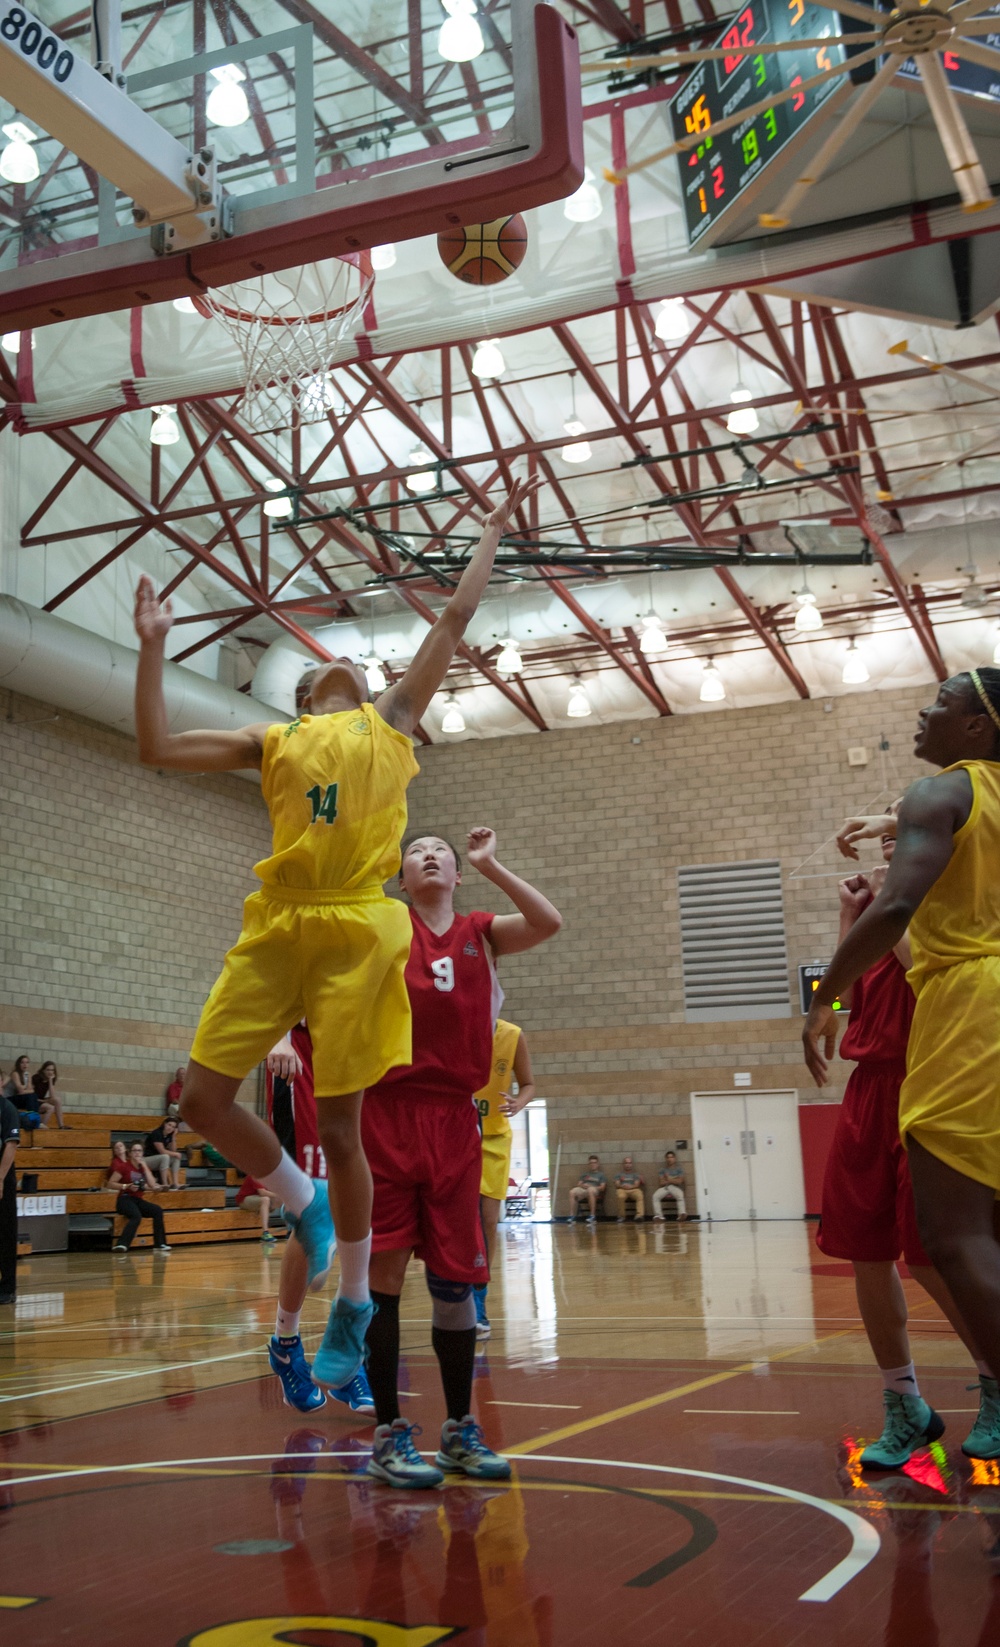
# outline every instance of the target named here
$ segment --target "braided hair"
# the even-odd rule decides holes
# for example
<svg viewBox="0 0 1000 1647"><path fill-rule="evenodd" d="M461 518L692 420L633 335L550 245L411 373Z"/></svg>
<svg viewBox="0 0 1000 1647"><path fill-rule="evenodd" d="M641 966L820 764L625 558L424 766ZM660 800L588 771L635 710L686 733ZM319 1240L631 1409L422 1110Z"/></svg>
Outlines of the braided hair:
<svg viewBox="0 0 1000 1647"><path fill-rule="evenodd" d="M964 677L968 684L968 698L970 708L977 713L987 713L993 725L995 743L1000 743L1000 668L985 666L974 671L967 672Z"/></svg>

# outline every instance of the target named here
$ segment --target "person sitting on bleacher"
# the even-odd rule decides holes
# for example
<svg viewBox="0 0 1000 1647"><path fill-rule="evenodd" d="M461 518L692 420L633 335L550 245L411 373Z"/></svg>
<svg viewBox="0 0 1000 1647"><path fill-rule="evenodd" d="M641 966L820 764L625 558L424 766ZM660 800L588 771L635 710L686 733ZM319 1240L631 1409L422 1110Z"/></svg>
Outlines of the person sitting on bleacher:
<svg viewBox="0 0 1000 1647"><path fill-rule="evenodd" d="M143 1143L135 1142L130 1146L124 1159L117 1152L121 1146L116 1144L108 1177L108 1185L119 1190L115 1211L126 1220L124 1229L112 1248L112 1252L123 1253L130 1249L141 1220L148 1217L153 1221L154 1250L165 1252L170 1250L165 1237L165 1228L162 1210L156 1203L145 1203L146 1189L155 1190L156 1184L143 1159Z"/></svg>
<svg viewBox="0 0 1000 1647"><path fill-rule="evenodd" d="M150 1131L143 1140L143 1159L152 1174L156 1175L164 1187L180 1189L181 1152L173 1147L179 1122L166 1116L158 1127Z"/></svg>
<svg viewBox="0 0 1000 1647"><path fill-rule="evenodd" d="M27 1055L21 1055L17 1059L9 1077L2 1087L2 1096L10 1100L18 1110L22 1128L34 1130L45 1125L41 1112L36 1106L30 1068L30 1061Z"/></svg>

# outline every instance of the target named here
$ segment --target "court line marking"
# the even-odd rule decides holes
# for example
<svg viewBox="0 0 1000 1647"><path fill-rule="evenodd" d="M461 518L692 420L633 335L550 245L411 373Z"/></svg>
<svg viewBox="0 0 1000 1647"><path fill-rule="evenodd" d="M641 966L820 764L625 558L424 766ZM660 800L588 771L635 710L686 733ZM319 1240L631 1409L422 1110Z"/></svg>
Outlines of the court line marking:
<svg viewBox="0 0 1000 1647"><path fill-rule="evenodd" d="M754 1488L777 1497L804 1504L830 1516L846 1527L852 1536L852 1546L848 1554L797 1599L804 1602L828 1602L874 1560L882 1547L878 1530L856 1512L836 1503L793 1489L749 1478L656 1464L538 1454L533 1461L541 1463L575 1464L588 1467L623 1468L724 1482L733 1485Z"/></svg>
<svg viewBox="0 0 1000 1647"><path fill-rule="evenodd" d="M746 1362L658 1394L542 1435L521 1443L516 1443L504 1449L507 1456L521 1456L603 1426L698 1392L746 1374L752 1374L762 1363L758 1360ZM844 1332L827 1336L776 1354L767 1358L767 1364L820 1347L834 1340L849 1335Z"/></svg>
<svg viewBox="0 0 1000 1647"><path fill-rule="evenodd" d="M799 1503L818 1510L846 1526L852 1537L852 1547L847 1555L797 1599L806 1602L828 1602L870 1563L880 1551L881 1541L876 1529L854 1511L832 1501L777 1484L725 1474L650 1463L545 1454L538 1454L526 1462L553 1463L674 1475L754 1489L773 1498ZM306 1458L315 1463L321 1457L345 1456L357 1461L360 1454L331 1451L322 1453L269 1453L261 1455L227 1455L211 1458L161 1460L138 1463L76 1467L3 1480L2 1486L41 1485L51 1481L110 1474L140 1474L145 1471L203 1470L207 1466L236 1463L261 1462Z"/></svg>
<svg viewBox="0 0 1000 1647"><path fill-rule="evenodd" d="M582 1410L582 1404L540 1403L533 1403L504 1400L491 1400L485 1404L492 1406L501 1407L528 1408L538 1410Z"/></svg>
<svg viewBox="0 0 1000 1647"><path fill-rule="evenodd" d="M177 1363L162 1364L129 1372L109 1375L77 1383L0 1396L0 1404L15 1401L23 1401L63 1393L68 1393L118 1382L180 1370L206 1366L265 1353L265 1347L254 1346L247 1349L222 1355Z"/></svg>
<svg viewBox="0 0 1000 1647"><path fill-rule="evenodd" d="M22 1609L36 1604L44 1598L31 1596L0 1595L0 1609Z"/></svg>
<svg viewBox="0 0 1000 1647"><path fill-rule="evenodd" d="M759 1416L800 1416L799 1410L749 1409L683 1409L685 1414L719 1415L724 1416L734 1415Z"/></svg>

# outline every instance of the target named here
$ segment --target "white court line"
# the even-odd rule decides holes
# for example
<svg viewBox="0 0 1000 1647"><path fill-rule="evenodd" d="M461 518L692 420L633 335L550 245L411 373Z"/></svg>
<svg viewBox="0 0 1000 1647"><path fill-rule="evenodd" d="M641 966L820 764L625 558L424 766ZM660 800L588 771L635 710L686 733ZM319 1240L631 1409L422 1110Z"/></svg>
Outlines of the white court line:
<svg viewBox="0 0 1000 1647"><path fill-rule="evenodd" d="M853 1538L849 1554L797 1599L806 1602L827 1602L872 1562L882 1546L877 1529L852 1510L827 1500L786 1487L750 1478L664 1465L537 1453L518 1457L517 1464L548 1463L631 1470L681 1476L752 1488L788 1501L801 1503L827 1514L847 1527ZM315 1465L319 1457L359 1459L359 1452L330 1449L321 1453L297 1452L174 1459L105 1466L84 1466L0 1480L4 1488L97 1475L138 1473L235 1463L307 1459Z"/></svg>
<svg viewBox="0 0 1000 1647"><path fill-rule="evenodd" d="M683 1413L690 1414L757 1416L799 1416L799 1410L749 1409L683 1409Z"/></svg>
<svg viewBox="0 0 1000 1647"><path fill-rule="evenodd" d="M529 1408L535 1410L572 1410L581 1411L583 1407L579 1404L541 1403L533 1403L499 1400L490 1400L486 1405L521 1408Z"/></svg>
<svg viewBox="0 0 1000 1647"><path fill-rule="evenodd" d="M33 1391L0 1396L0 1404L15 1401L23 1401L61 1393L70 1393L111 1383L150 1376L157 1374L206 1366L264 1353L262 1348L256 1346L238 1352L179 1363L165 1364L125 1373L115 1374L63 1386L49 1387Z"/></svg>

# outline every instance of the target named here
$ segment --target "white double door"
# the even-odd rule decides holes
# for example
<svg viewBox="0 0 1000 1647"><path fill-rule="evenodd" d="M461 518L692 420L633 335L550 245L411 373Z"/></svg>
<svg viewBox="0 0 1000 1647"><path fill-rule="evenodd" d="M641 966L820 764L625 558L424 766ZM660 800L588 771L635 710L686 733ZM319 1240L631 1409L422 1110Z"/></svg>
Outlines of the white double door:
<svg viewBox="0 0 1000 1647"><path fill-rule="evenodd" d="M762 1219L801 1219L806 1215L797 1094L794 1090L744 1093L692 1093L695 1171L700 1215L715 1220Z"/></svg>

